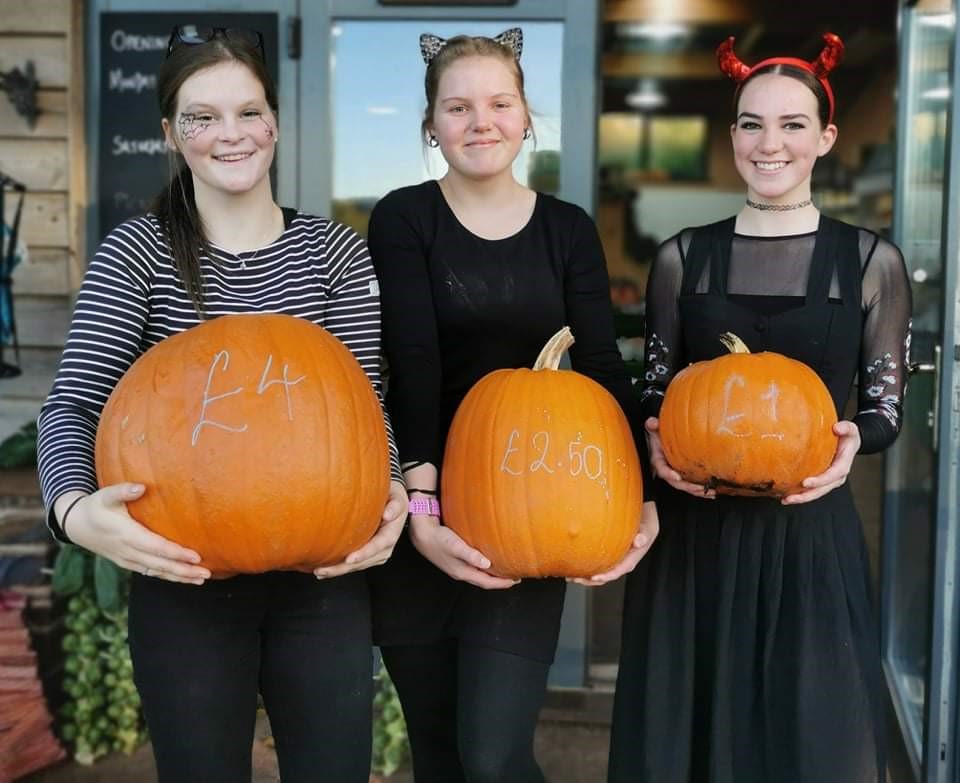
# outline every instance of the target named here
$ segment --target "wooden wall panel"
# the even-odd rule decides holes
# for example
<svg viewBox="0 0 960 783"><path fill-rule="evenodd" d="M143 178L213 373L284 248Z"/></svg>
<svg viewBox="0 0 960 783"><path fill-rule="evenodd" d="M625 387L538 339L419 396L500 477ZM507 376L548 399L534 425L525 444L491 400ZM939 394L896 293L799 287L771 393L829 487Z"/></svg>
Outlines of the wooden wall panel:
<svg viewBox="0 0 960 783"><path fill-rule="evenodd" d="M63 193L28 193L25 202L21 226L21 236L28 247L68 247L69 232L67 206L67 195Z"/></svg>
<svg viewBox="0 0 960 783"><path fill-rule="evenodd" d="M66 34L69 27L71 0L0 0L0 33L55 33Z"/></svg>
<svg viewBox="0 0 960 783"><path fill-rule="evenodd" d="M35 126L32 130L28 125L27 120L16 112L11 102L5 99L5 95L0 94L0 137L41 138L67 138L68 121L67 116L67 93L62 90L49 90L39 89L37 95L39 112Z"/></svg>
<svg viewBox="0 0 960 783"><path fill-rule="evenodd" d="M13 139L0 139L0 170L22 183L31 191L46 191L67 190L68 181L67 142L62 140L28 139L23 138Z"/></svg>
<svg viewBox="0 0 960 783"><path fill-rule="evenodd" d="M71 312L63 297L17 296L15 311L21 348L60 346L65 345Z"/></svg>
<svg viewBox="0 0 960 783"><path fill-rule="evenodd" d="M69 75L66 37L27 37L0 35L0 70L7 71L13 68L18 68L23 71L28 60L33 62L39 86L43 88L62 88L67 86Z"/></svg>
<svg viewBox="0 0 960 783"><path fill-rule="evenodd" d="M69 251L65 248L54 248L38 246L28 247L28 260L15 268L13 275L13 290L17 296L28 295L65 296L70 293L68 271Z"/></svg>

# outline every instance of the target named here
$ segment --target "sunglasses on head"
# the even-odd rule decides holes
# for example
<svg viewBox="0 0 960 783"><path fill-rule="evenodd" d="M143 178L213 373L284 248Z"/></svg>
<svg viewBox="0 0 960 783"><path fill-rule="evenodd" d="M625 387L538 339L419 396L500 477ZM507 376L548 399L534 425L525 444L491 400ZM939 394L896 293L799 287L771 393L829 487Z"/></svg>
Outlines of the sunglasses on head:
<svg viewBox="0 0 960 783"><path fill-rule="evenodd" d="M187 25L177 25L173 27L168 43L166 55L168 57L174 49L181 45L192 46L209 42L219 36L231 41L254 47L260 51L261 57L265 57L264 41L261 33L256 30L245 28L232 28L189 24Z"/></svg>

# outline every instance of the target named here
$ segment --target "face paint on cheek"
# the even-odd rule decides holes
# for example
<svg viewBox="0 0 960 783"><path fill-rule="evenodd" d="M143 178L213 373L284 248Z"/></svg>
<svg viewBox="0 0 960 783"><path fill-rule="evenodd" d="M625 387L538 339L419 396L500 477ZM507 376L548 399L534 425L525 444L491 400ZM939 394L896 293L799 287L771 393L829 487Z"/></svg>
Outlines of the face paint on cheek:
<svg viewBox="0 0 960 783"><path fill-rule="evenodd" d="M205 117L201 117L192 113L182 113L178 119L178 130L181 139L185 141L193 140L209 128L213 121Z"/></svg>
<svg viewBox="0 0 960 783"><path fill-rule="evenodd" d="M272 124L264 117L262 115L258 118L263 125L265 130L264 132L267 140L273 140L276 135L276 131Z"/></svg>

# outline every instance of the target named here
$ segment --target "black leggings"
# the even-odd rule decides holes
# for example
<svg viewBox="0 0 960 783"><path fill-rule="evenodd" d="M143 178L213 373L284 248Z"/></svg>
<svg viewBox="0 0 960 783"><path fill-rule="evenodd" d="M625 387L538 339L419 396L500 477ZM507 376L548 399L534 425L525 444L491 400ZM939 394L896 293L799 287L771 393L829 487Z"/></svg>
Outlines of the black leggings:
<svg viewBox="0 0 960 783"><path fill-rule="evenodd" d="M276 745L283 783L314 783L319 780L341 783L368 783L371 752L372 659L368 591L361 573L321 582L308 573L276 572L209 582L202 586L182 585L134 575L129 606L129 634L136 683L141 696L161 783L241 783L251 779L251 759L258 689L262 693Z"/></svg>
<svg viewBox="0 0 960 783"><path fill-rule="evenodd" d="M544 663L488 648L470 646L452 639L429 645L383 647L382 656L399 694L410 737L416 783L543 783L544 777L534 757L533 743L538 714L544 700L549 666Z"/></svg>

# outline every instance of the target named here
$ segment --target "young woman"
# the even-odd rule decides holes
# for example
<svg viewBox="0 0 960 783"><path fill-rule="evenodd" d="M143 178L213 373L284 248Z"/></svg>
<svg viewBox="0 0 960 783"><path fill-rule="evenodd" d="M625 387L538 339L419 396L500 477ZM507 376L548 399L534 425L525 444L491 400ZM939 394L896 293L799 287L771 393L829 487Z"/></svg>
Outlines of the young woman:
<svg viewBox="0 0 960 783"><path fill-rule="evenodd" d="M427 104L422 125L426 143L441 150L449 169L443 178L391 192L377 205L371 217L368 239L382 289L385 349L389 365L388 408L394 423L411 503L409 537L402 537L389 567L371 575L375 637L400 696L409 729L416 783L531 783L544 780L533 754L534 730L557 640L565 583L559 579L512 581L489 574L490 561L442 524L442 505L436 504L439 471L446 436L456 407L473 384L493 369L531 366L547 338L567 323L577 339L571 354L573 367L599 381L616 396L634 424L639 445L644 445L639 410L615 342L607 275L596 228L582 209L529 189L515 180L511 164L532 132L519 61L522 33L516 28L496 38L458 36L447 41L422 35ZM616 568L585 583L601 584L630 570L648 549L658 531L653 503L646 503L632 550Z"/></svg>
<svg viewBox="0 0 960 783"><path fill-rule="evenodd" d="M814 63L779 57L748 67L733 56L732 38L718 50L723 70L739 82L731 131L735 164L746 185L746 206L734 217L719 223L685 230L661 245L647 288L647 366L643 393L652 465L661 481L656 495L663 527L656 550L628 577L621 660L616 694L609 779L613 783L753 783L834 781L869 783L885 780L880 657L862 529L846 480L855 455L889 447L899 431L908 356L911 295L900 251L874 233L827 218L811 202L811 173L817 159L829 152L837 137L832 91L826 76L843 52L838 38L829 34L827 47ZM725 353L717 335L729 331L741 337L752 351L774 350L805 362L823 378L841 418L855 376L859 373L857 413L834 427L839 443L832 463L824 473L804 479L802 491L781 499L717 495L685 480L664 460L655 417L672 376L689 363Z"/></svg>
<svg viewBox="0 0 960 783"><path fill-rule="evenodd" d="M273 572L211 581L198 553L155 535L129 516L125 504L145 492L143 485L125 483L97 489L93 445L99 414L112 388L132 362L150 346L205 319L240 312L282 312L325 326L353 351L379 394L379 301L373 268L364 242L349 229L325 219L275 205L268 175L278 141L277 94L265 67L259 32L185 26L175 27L157 85L165 137L172 154L183 161L149 213L121 224L104 239L84 278L59 372L40 418L39 468L52 533L60 540L82 546L133 571L129 609L131 653L161 782L249 781L257 694L263 694L275 738L283 780L367 782L371 747L371 670L369 594L361 569L384 562L402 528L407 506L395 454L392 490L376 537L342 564L311 573Z"/></svg>

